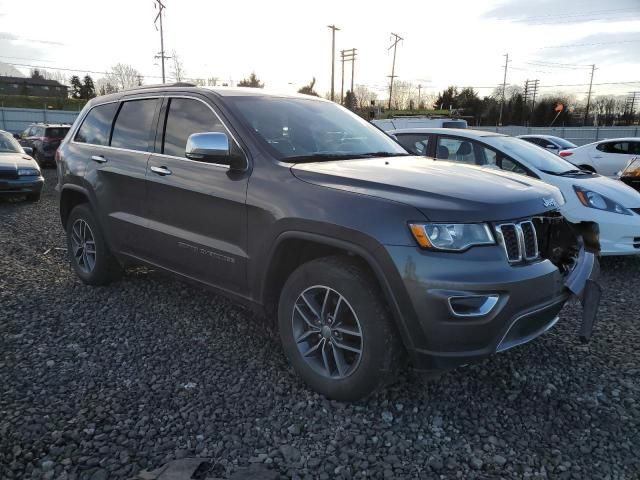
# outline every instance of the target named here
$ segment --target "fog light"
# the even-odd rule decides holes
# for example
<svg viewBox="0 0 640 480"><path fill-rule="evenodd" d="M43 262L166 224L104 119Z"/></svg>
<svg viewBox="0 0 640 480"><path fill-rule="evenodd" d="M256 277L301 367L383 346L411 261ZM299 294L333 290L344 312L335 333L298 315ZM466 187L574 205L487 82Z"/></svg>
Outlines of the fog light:
<svg viewBox="0 0 640 480"><path fill-rule="evenodd" d="M479 317L489 314L497 304L500 296L496 294L490 295L455 296L448 297L448 303L453 314L460 317Z"/></svg>

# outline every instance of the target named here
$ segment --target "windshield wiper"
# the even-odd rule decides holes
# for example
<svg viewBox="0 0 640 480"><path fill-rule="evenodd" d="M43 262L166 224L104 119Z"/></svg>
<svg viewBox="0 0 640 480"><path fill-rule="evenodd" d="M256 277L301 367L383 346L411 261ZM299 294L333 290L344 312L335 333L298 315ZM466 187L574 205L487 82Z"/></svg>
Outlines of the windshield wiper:
<svg viewBox="0 0 640 480"><path fill-rule="evenodd" d="M558 172L541 169L541 171L548 174L557 176L574 175L578 175L589 174L590 172L578 169L573 169L561 172Z"/></svg>
<svg viewBox="0 0 640 480"><path fill-rule="evenodd" d="M410 154L404 153L380 152L367 152L365 153L317 153L313 154L287 157L281 160L288 162L295 163L329 161L336 160L360 159L365 158L385 157L398 156L407 156Z"/></svg>

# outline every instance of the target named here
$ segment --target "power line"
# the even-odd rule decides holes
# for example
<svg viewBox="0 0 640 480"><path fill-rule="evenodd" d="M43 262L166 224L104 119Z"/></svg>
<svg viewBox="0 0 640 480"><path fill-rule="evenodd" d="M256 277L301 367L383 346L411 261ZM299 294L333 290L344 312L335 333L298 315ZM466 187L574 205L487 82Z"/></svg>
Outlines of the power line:
<svg viewBox="0 0 640 480"><path fill-rule="evenodd" d="M535 49L537 50L574 47L592 46L607 45L616 44L633 43L640 42L640 39L637 40L627 40L619 41L599 42L590 43L572 44L561 45L549 46L544 46Z"/></svg>
<svg viewBox="0 0 640 480"><path fill-rule="evenodd" d="M97 71L84 69L56 67L52 66L47 66L28 64L17 63L9 62L5 62L6 64L19 67L32 68L36 68L48 70L55 70L75 72L93 73L94 74L108 75L112 72L102 71ZM159 79L163 77L156 75L146 75L142 74L143 77L148 78L157 78Z"/></svg>

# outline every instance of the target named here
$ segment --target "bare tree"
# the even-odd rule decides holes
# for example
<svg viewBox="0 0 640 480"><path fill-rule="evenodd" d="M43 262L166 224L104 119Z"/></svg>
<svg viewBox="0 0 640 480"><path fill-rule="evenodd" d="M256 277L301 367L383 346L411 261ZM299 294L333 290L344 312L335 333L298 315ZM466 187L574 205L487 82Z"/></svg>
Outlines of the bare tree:
<svg viewBox="0 0 640 480"><path fill-rule="evenodd" d="M142 85L143 81L143 77L139 71L132 66L127 64L118 63L118 64L112 67L111 70L107 76L107 81L118 90L122 90Z"/></svg>
<svg viewBox="0 0 640 480"><path fill-rule="evenodd" d="M370 106L372 101L375 101L377 98L377 94L364 85L356 85L354 89L354 93L356 97L358 109L362 109L366 108Z"/></svg>
<svg viewBox="0 0 640 480"><path fill-rule="evenodd" d="M416 88L411 82L405 81L395 81L394 86L393 93L391 101L392 107L397 110L402 110L410 108L410 101L415 92Z"/></svg>
<svg viewBox="0 0 640 480"><path fill-rule="evenodd" d="M185 78L185 71L183 63L181 58L177 52L173 49L171 58L172 60L172 66L171 71L172 75L175 79L176 82L182 82Z"/></svg>
<svg viewBox="0 0 640 480"><path fill-rule="evenodd" d="M36 68L31 70L29 75L33 78L37 78L33 76L36 76L45 79L58 81L58 82L66 86L69 82L69 79L64 73L57 70L45 70Z"/></svg>

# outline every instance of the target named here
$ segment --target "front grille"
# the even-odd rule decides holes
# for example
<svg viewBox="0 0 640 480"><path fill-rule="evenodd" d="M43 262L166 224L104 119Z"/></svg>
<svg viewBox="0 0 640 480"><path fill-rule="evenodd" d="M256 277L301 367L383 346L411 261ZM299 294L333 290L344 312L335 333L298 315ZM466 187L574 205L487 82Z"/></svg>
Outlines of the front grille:
<svg viewBox="0 0 640 480"><path fill-rule="evenodd" d="M499 242L503 247L510 263L516 263L525 260L534 260L539 256L536 230L531 220L515 223L505 223L496 226L496 232Z"/></svg>
<svg viewBox="0 0 640 480"><path fill-rule="evenodd" d="M13 169L9 170L4 170L0 169L0 179L18 179L17 170Z"/></svg>

